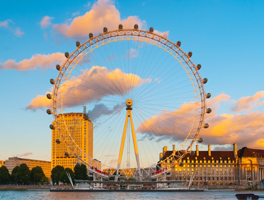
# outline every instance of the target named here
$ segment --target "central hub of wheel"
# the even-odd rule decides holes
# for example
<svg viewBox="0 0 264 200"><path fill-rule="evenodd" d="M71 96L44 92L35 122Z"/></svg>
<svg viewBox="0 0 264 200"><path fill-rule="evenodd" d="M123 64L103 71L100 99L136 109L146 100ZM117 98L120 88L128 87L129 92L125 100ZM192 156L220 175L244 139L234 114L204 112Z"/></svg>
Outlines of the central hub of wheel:
<svg viewBox="0 0 264 200"><path fill-rule="evenodd" d="M126 102L126 108L127 106L126 110L132 110L132 107L133 101L130 99L129 98Z"/></svg>

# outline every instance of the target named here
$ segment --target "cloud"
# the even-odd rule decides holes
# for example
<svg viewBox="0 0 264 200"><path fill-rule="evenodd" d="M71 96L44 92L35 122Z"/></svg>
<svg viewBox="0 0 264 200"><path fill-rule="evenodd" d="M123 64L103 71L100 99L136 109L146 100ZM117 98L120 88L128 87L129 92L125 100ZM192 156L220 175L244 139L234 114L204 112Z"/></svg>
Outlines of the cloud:
<svg viewBox="0 0 264 200"><path fill-rule="evenodd" d="M98 118L103 115L109 115L116 112L120 112L123 107L124 109L124 105L117 104L113 109L111 109L107 108L104 104L100 103L101 104L96 104L93 109L93 110L88 111L88 114L91 120L94 121Z"/></svg>
<svg viewBox="0 0 264 200"><path fill-rule="evenodd" d="M233 150L233 146L231 144L227 146L225 145L218 146L214 147L214 149L212 150L217 151L232 151Z"/></svg>
<svg viewBox="0 0 264 200"><path fill-rule="evenodd" d="M41 27L41 28L45 28L49 27L52 23L51 22L52 19L55 19L52 17L47 16L43 17L40 23Z"/></svg>
<svg viewBox="0 0 264 200"><path fill-rule="evenodd" d="M8 19L2 22L0 22L0 27L3 27L8 28L9 24L9 23L13 23L12 20Z"/></svg>
<svg viewBox="0 0 264 200"><path fill-rule="evenodd" d="M154 138L160 141L163 139L172 138L175 140L181 140L185 139L186 135L189 131L191 129L193 118L194 120L195 108L195 103L193 102L189 102L191 103L186 103L182 104L180 108L176 110L172 111L165 110L160 112L158 115L155 115L141 122L137 129L137 132L143 133L149 137L149 139L154 139L153 135L159 136L161 138ZM191 135L194 134L195 127L199 125L196 123L192 132L191 131Z"/></svg>
<svg viewBox="0 0 264 200"><path fill-rule="evenodd" d="M253 108L257 106L263 105L263 102L259 102L260 99L264 98L264 91L260 91L255 94L256 95L251 96L243 97L238 100L235 106L230 109L235 112L246 111L251 111ZM257 104L259 103L259 105Z"/></svg>
<svg viewBox="0 0 264 200"><path fill-rule="evenodd" d="M14 34L15 35L19 37L22 37L20 36L24 35L24 31L23 33L20 28L17 28Z"/></svg>
<svg viewBox="0 0 264 200"><path fill-rule="evenodd" d="M26 153L19 155L19 157L23 157L28 156L34 154L31 152L26 152Z"/></svg>
<svg viewBox="0 0 264 200"><path fill-rule="evenodd" d="M47 54L48 55L37 54L33 55L30 59L25 59L17 63L15 60L7 60L4 64L0 63L0 70L5 70L12 69L20 71L31 70L35 69L38 67L45 69L46 69L52 66L53 67L55 67L56 64L58 64L62 63L65 59L65 57L63 53L61 53L57 52L59 53Z"/></svg>
<svg viewBox="0 0 264 200"><path fill-rule="evenodd" d="M161 31L154 30L154 34L155 33L166 38L168 38L169 32L170 31L163 32L159 32Z"/></svg>
<svg viewBox="0 0 264 200"><path fill-rule="evenodd" d="M22 32L21 28L12 26L8 25L11 23L11 24L15 24L12 20L8 19L2 22L0 22L0 27L4 27L5 28L11 32L15 35L19 37L20 37L25 34L23 33L25 32Z"/></svg>
<svg viewBox="0 0 264 200"><path fill-rule="evenodd" d="M73 77L59 88L64 91L64 99L63 103L64 107L73 107L79 105L83 105L87 103L94 102L99 102L102 98L106 96L117 95L121 96L131 91L135 88L141 85L151 81L151 79L142 79L138 76L133 74L127 74L118 69L113 70L109 70L104 67L94 66L89 70L87 69L82 71L82 74L77 77L73 75ZM50 106L50 102L47 99L45 95L39 95L33 99L26 109L38 109Z"/></svg>
<svg viewBox="0 0 264 200"><path fill-rule="evenodd" d="M139 53L137 49L132 48L126 51L128 52L126 54L121 57L123 58L135 58L139 56Z"/></svg>
<svg viewBox="0 0 264 200"><path fill-rule="evenodd" d="M130 16L122 20L120 16L120 13L115 6L112 1L108 0L99 0L95 3L94 3L90 11L86 12L83 16L79 16L73 19L71 22L62 24L56 24L52 27L57 31L68 38L80 38L87 37L91 33L97 33L102 32L103 27L107 27L110 30L114 30L118 28L118 24L123 24L123 28L133 28L134 24L138 24L140 28L145 22L141 20L136 16Z"/></svg>
<svg viewBox="0 0 264 200"><path fill-rule="evenodd" d="M212 99L207 102L207 106L212 108L213 112L207 116L207 113L205 122L208 122L210 126L208 129L202 129L200 135L204 140L204 144L213 144L220 145L236 143L241 146L247 146L253 148L264 148L264 113L259 111L251 112L252 102L256 108L256 106L261 106L263 102L257 103L262 96L264 91L261 91L250 97L243 97L236 101L229 98L231 97L225 94L221 94ZM137 131L149 135L149 137L158 136L162 139L166 139L169 137L178 141L184 138L183 132L188 128L184 129L184 124L178 124L178 129L172 124L177 123L177 118L181 112L181 118L188 119L186 118L188 111L186 110L192 110L192 102L188 103L184 103L178 110L170 112L165 110L158 115L153 116L142 122L139 126ZM224 102L228 102L228 106L235 104L229 111L228 113L217 114L216 111L220 112L220 108L222 108ZM248 110L248 112L241 114L231 112L238 110Z"/></svg>
<svg viewBox="0 0 264 200"><path fill-rule="evenodd" d="M81 14L79 13L81 12L77 11L73 13L72 12L72 16L75 16Z"/></svg>

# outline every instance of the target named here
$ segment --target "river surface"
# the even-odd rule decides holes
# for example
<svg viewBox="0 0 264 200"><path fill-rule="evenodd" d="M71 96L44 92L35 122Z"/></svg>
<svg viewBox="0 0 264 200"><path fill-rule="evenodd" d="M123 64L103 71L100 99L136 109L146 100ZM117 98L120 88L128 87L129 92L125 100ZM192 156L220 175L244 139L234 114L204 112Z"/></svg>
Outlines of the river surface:
<svg viewBox="0 0 264 200"><path fill-rule="evenodd" d="M135 192L137 193L129 192L112 192L108 193L104 192L100 193L101 192L95 192L91 193L85 192L49 192L49 190L30 190L28 191L0 191L0 199L3 200L75 200L98 199L119 199L123 200L132 199L147 199L176 200L178 199L183 200L197 200L201 199L205 200L218 199L232 200L236 200L235 194L240 193L245 193L247 192L225 191L217 191L195 192ZM264 192L248 192L261 195L264 195Z"/></svg>

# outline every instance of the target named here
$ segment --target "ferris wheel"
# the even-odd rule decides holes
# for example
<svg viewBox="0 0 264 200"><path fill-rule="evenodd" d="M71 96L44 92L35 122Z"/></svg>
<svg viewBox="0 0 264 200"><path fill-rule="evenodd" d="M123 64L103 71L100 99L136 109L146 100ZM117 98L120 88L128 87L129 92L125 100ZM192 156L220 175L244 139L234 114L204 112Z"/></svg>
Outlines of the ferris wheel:
<svg viewBox="0 0 264 200"><path fill-rule="evenodd" d="M125 29L120 24L117 30L110 31L105 27L102 33L95 36L90 32L88 40L82 44L76 41L76 50L71 53L65 52L66 61L61 65L57 65L58 74L56 80L52 79L50 81L54 86L52 94L47 94L47 98L53 101L52 109L48 109L46 113L54 115L54 124L50 125L50 129L57 129L62 137L56 141L59 146L63 141L68 147L69 151L65 152L65 156L73 156L87 166L88 171L100 177L104 178L115 177L115 181L121 176L125 178L133 177L138 180L146 178L154 178L162 173L166 173L169 169L161 167L160 162L177 162L182 165L181 159L188 154L193 154L192 147L195 142L203 142L199 135L202 128L208 128L209 124L204 122L204 115L213 111L206 107L206 99L211 97L211 93L205 93L204 86L207 82L207 78L202 79L199 73L201 65L195 65L191 60L192 52L186 53L180 48L182 42L172 43L167 37L157 34L152 27L148 31L139 29L135 24L133 29ZM77 117L70 126L64 113L78 112L84 104L88 111L89 120L93 123L93 156L86 154L74 138L74 132L82 123ZM169 145L177 147L163 159L158 158L162 147ZM93 166L95 162L100 162L100 169ZM152 173L154 168L159 169L157 173ZM134 152L135 156L131 156L130 152Z"/></svg>

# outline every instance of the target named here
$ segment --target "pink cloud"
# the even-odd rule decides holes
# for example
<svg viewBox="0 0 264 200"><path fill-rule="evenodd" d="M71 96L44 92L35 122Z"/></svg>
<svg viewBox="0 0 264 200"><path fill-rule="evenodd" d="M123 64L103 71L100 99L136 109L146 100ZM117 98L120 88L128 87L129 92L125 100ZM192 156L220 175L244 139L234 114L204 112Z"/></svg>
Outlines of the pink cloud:
<svg viewBox="0 0 264 200"><path fill-rule="evenodd" d="M252 96L243 97L238 100L235 106L230 109L235 112L246 111L251 111L254 107L259 106L258 103L260 99L264 98L264 91L260 91L258 92ZM262 103L259 104L262 105Z"/></svg>
<svg viewBox="0 0 264 200"><path fill-rule="evenodd" d="M210 126L208 129L202 129L200 134L204 139L204 143L209 144L227 144L238 143L238 145L244 145L254 148L264 148L264 131L263 127L264 121L264 113L258 111L252 112L248 112L244 114L234 114L230 113L216 114L216 112L220 107L222 102L228 102L232 104L236 104L233 108L243 109L244 110L250 108L252 102L256 103L261 96L262 98L263 90L250 97L242 97L237 101L231 100L229 95L221 94L212 99L207 102L207 106L212 108L213 112L207 116L207 113L205 122L208 122ZM168 137L172 138L175 140L182 140L184 137L183 133L185 125L187 125L187 121L179 124L177 121L177 117L181 114L181 118L187 119L188 110L192 110L192 103L184 103L179 109L172 112L164 111L157 115L147 119L141 123L137 131L144 133L150 136L159 136L164 139ZM178 123L177 129L173 124ZM262 105L262 102L257 105Z"/></svg>
<svg viewBox="0 0 264 200"><path fill-rule="evenodd" d="M55 19L52 17L47 16L43 17L40 23L41 27L41 28L45 28L49 27L52 23L51 22L52 19Z"/></svg>
<svg viewBox="0 0 264 200"><path fill-rule="evenodd" d="M34 154L31 152L27 152L25 153L24 153L20 155L19 156L19 157L23 157L28 156Z"/></svg>
<svg viewBox="0 0 264 200"><path fill-rule="evenodd" d="M0 63L0 69L5 70L12 69L20 71L31 70L35 69L38 67L45 69L46 69L52 66L53 67L55 67L56 64L58 64L62 63L65 59L65 57L63 53L58 53L60 52L46 55L38 54L34 55L29 59L25 59L17 63L15 60L7 60L4 64Z"/></svg>
<svg viewBox="0 0 264 200"><path fill-rule="evenodd" d="M155 33L166 38L168 38L169 32L170 31L163 32L159 32L161 31L154 30L154 34Z"/></svg>
<svg viewBox="0 0 264 200"><path fill-rule="evenodd" d="M133 28L134 24L138 24L140 28L144 23L144 21L142 21L136 16L130 16L122 20L120 16L120 13L115 6L112 1L108 0L99 0L95 3L94 3L90 11L87 12L82 16L75 17L70 23L58 24L54 24L54 29L60 33L68 38L73 38L71 37L80 38L87 37L91 33L97 33L102 32L103 27L107 27L110 31L118 28L118 24L123 24L123 28Z"/></svg>
<svg viewBox="0 0 264 200"><path fill-rule="evenodd" d="M20 28L17 28L14 34L15 35L19 37L22 37L20 36L24 35L24 31L23 33Z"/></svg>
<svg viewBox="0 0 264 200"><path fill-rule="evenodd" d="M73 76L67 83L59 88L63 88L64 92L64 101L63 103L65 107L73 107L77 105L82 105L91 102L96 101L100 101L104 96L118 95L122 96L126 93L131 91L135 88L141 85L151 81L150 79L142 79L138 76L133 74L127 74L118 69L112 70L114 71L109 70L104 67L95 66L88 70L84 70L82 74L77 77ZM39 95L33 99L26 109L40 109L46 107L50 107L51 103L51 100L48 100L45 95ZM108 110L108 112L114 112L109 110Z"/></svg>
<svg viewBox="0 0 264 200"><path fill-rule="evenodd" d="M13 23L12 20L8 19L2 22L0 22L0 27L5 27L6 29L9 25L9 23Z"/></svg>

